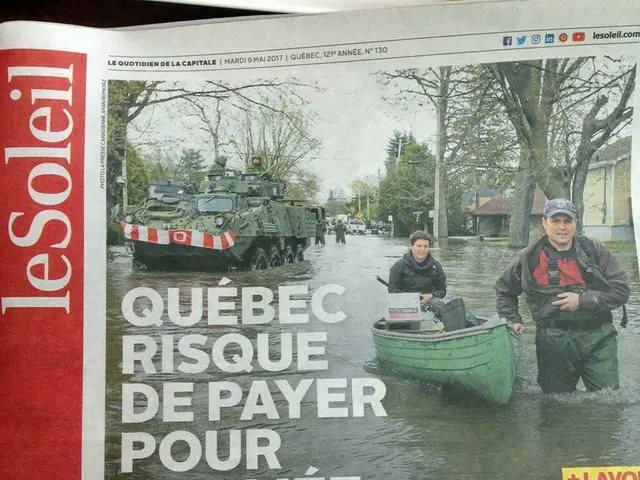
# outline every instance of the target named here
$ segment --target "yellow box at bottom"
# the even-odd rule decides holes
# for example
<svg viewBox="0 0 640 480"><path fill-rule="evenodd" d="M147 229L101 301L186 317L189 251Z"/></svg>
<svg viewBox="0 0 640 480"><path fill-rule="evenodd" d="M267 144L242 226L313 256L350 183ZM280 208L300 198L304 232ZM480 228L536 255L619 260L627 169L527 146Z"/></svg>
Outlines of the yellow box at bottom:
<svg viewBox="0 0 640 480"><path fill-rule="evenodd" d="M614 466L610 467L570 467L562 468L562 480L640 480L640 466Z"/></svg>

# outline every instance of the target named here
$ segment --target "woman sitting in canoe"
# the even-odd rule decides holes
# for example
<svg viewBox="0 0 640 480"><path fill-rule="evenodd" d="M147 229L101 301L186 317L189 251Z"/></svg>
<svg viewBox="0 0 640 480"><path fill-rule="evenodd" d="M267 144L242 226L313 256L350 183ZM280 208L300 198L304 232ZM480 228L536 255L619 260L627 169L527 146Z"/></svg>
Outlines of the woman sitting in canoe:
<svg viewBox="0 0 640 480"><path fill-rule="evenodd" d="M429 252L429 247L432 241L431 235L423 231L415 231L409 238L410 250L390 268L388 292L392 293L405 292L416 292L422 294L422 302L425 306L434 298L443 298L446 294L446 277L443 269L439 262L435 260Z"/></svg>

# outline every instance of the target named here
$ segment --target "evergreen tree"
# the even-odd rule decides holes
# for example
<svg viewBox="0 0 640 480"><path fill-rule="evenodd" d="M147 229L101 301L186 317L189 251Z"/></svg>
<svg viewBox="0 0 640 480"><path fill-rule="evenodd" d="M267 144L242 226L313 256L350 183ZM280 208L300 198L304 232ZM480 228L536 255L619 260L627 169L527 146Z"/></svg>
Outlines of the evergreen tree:
<svg viewBox="0 0 640 480"><path fill-rule="evenodd" d="M205 174L207 169L205 165L200 151L193 149L183 149L177 163L177 182L186 187L191 187L197 189Z"/></svg>

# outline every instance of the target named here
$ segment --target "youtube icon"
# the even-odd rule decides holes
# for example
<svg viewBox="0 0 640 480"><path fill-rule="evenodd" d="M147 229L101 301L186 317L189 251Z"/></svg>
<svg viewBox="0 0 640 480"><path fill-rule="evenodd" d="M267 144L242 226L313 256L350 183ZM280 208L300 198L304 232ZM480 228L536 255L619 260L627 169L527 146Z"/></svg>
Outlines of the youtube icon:
<svg viewBox="0 0 640 480"><path fill-rule="evenodd" d="M581 42L585 40L585 33L583 32L574 32L572 35L572 41L577 42Z"/></svg>

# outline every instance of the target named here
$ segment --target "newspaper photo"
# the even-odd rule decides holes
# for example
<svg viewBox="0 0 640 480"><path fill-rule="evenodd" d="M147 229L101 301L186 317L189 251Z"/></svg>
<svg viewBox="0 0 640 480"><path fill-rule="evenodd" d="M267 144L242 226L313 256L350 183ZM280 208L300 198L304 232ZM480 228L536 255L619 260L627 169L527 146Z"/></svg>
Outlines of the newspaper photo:
<svg viewBox="0 0 640 480"><path fill-rule="evenodd" d="M2 260L0 332L3 338L0 478L316 480L413 479L544 479L591 480L640 478L640 373L639 266L634 225L640 211L635 112L640 11L630 2L618 2L617 9L592 0L573 5L521 1L442 5L109 30L26 22L1 24L3 194L0 199Z"/></svg>

